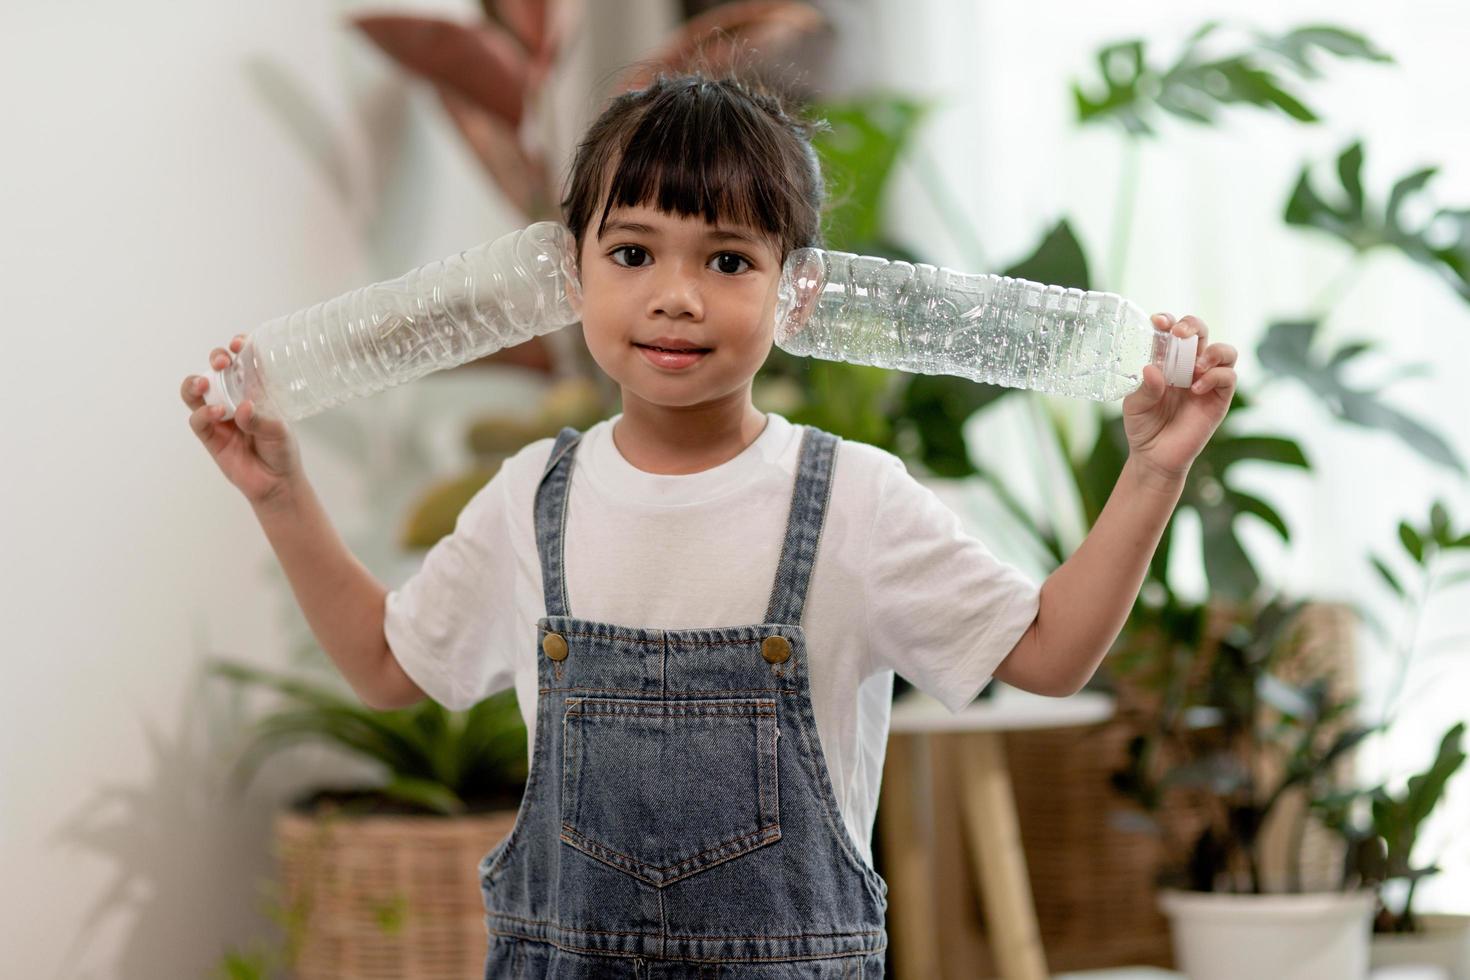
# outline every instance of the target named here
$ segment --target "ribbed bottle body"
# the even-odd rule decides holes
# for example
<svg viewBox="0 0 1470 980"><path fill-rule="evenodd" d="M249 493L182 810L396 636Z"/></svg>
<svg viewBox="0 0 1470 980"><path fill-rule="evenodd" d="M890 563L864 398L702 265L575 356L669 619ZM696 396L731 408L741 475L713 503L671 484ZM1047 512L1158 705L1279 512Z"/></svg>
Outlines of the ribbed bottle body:
<svg viewBox="0 0 1470 980"><path fill-rule="evenodd" d="M1117 294L1060 287L996 275L958 273L947 268L811 248L794 250L786 261L778 291L775 344L789 353L926 374L949 374L998 385L1097 400L1120 399L1138 386L1144 364L1161 364L1169 341L1138 307Z"/></svg>
<svg viewBox="0 0 1470 980"><path fill-rule="evenodd" d="M232 408L250 397L264 415L293 420L485 356L578 321L572 302L578 295L574 243L569 231L555 222L539 222L456 255L425 265L393 280L372 284L265 323L249 335L240 353L220 379Z"/></svg>

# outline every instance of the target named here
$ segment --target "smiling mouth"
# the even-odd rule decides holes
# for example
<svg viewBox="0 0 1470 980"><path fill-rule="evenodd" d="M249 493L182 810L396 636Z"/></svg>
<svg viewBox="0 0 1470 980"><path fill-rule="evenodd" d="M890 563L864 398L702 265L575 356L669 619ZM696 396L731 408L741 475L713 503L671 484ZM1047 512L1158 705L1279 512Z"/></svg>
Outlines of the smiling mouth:
<svg viewBox="0 0 1470 980"><path fill-rule="evenodd" d="M636 346L646 349L676 354L685 353L689 354L710 352L713 349L707 348L693 348L673 349L635 343Z"/></svg>

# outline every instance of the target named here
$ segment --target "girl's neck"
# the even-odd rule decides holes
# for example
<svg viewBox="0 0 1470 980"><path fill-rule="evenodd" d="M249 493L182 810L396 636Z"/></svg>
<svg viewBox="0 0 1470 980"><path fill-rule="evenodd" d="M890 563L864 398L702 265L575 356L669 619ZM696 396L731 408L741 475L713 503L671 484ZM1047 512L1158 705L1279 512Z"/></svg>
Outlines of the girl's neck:
<svg viewBox="0 0 1470 980"><path fill-rule="evenodd" d="M686 475L710 469L738 456L757 439L768 423L765 414L756 409L747 396L743 400L728 403L684 408L671 408L625 399L622 416L614 426L612 433L614 444L625 460L639 470L657 475Z"/></svg>

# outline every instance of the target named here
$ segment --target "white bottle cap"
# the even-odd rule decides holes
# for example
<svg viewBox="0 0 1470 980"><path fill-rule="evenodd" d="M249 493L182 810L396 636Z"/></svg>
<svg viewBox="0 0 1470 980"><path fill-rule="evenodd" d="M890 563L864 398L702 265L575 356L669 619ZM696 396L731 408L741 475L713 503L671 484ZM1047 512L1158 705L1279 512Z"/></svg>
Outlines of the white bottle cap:
<svg viewBox="0 0 1470 980"><path fill-rule="evenodd" d="M1199 338L1197 334L1184 338L1171 335L1164 356L1162 367L1168 385L1175 387L1189 387L1193 382L1193 375Z"/></svg>
<svg viewBox="0 0 1470 980"><path fill-rule="evenodd" d="M220 421L228 420L233 418L237 407L229 395L222 373L217 370L212 370L207 374L208 384L204 396L205 403L210 406L219 405L225 409Z"/></svg>

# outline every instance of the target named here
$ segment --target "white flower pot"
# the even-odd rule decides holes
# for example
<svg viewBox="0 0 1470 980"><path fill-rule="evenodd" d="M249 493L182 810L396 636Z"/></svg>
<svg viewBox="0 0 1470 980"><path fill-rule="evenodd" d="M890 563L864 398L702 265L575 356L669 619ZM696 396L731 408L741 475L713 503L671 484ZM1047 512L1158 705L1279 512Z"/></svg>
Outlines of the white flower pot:
<svg viewBox="0 0 1470 980"><path fill-rule="evenodd" d="M1192 980L1238 980L1246 977L1279 980L1362 980L1368 976L1370 928L1376 900L1372 892L1243 895L1164 890L1159 895L1160 906L1169 919L1177 967Z"/></svg>
<svg viewBox="0 0 1470 980"><path fill-rule="evenodd" d="M1420 965L1435 967L1440 970L1443 980L1470 980L1470 914L1416 914L1424 932L1412 934L1374 934L1371 939L1370 960L1373 968L1393 966Z"/></svg>

